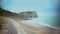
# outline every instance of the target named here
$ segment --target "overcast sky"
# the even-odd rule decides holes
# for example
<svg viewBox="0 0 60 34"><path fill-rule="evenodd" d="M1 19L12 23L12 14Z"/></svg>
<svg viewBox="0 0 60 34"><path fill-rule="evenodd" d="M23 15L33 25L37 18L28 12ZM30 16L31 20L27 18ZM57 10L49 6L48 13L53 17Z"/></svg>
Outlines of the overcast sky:
<svg viewBox="0 0 60 34"><path fill-rule="evenodd" d="M41 15L48 15L48 14L52 15L51 14L55 14L56 12L55 11L56 11L56 7L57 7L57 0L3 0L3 2L2 5L4 9L11 11L11 12L17 12L18 14L19 12L24 12L24 11L36 11L38 13L38 15L42 16ZM47 14L47 13L49 13ZM41 15L40 14L41 14Z"/></svg>
<svg viewBox="0 0 60 34"><path fill-rule="evenodd" d="M4 8L8 10L12 10L10 11L15 12L28 11L35 11L42 12L46 12L47 10L47 12L55 10L56 6L56 4L57 0L4 0L3 3Z"/></svg>

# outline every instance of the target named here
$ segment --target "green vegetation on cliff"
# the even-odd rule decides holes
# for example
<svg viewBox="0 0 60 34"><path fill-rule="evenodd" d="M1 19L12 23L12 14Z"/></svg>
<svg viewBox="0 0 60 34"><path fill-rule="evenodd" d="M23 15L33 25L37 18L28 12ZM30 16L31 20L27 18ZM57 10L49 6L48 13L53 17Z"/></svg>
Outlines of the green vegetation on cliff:
<svg viewBox="0 0 60 34"><path fill-rule="evenodd" d="M17 13L14 13L7 10L5 10L0 7L0 16L2 16L11 17L9 16L13 17L17 16Z"/></svg>

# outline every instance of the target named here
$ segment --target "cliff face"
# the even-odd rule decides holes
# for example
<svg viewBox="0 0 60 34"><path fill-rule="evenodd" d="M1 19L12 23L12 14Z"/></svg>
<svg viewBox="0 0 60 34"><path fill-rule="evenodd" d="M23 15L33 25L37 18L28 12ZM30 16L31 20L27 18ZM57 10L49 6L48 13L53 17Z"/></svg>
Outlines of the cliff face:
<svg viewBox="0 0 60 34"><path fill-rule="evenodd" d="M35 13L37 12L29 11L25 11L27 12L21 12L19 15L23 18L37 18L39 16Z"/></svg>
<svg viewBox="0 0 60 34"><path fill-rule="evenodd" d="M0 7L0 16L11 17L15 18L13 17L17 18L21 18L27 20L25 19L33 18L37 18L39 16L35 13L37 12L30 11L18 13L14 13L7 10L5 10Z"/></svg>

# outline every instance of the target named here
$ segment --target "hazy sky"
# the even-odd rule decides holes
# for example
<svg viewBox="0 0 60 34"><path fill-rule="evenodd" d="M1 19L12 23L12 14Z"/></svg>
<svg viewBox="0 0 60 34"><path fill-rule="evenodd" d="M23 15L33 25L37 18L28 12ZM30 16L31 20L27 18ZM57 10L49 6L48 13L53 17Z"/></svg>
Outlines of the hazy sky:
<svg viewBox="0 0 60 34"><path fill-rule="evenodd" d="M19 13L17 12L29 11L35 11L41 16L40 14L45 15L46 13L50 14L48 13L53 14L54 14L56 10L57 4L57 0L4 0L2 4L4 5L2 5L4 9L9 10L12 12L16 12Z"/></svg>
<svg viewBox="0 0 60 34"><path fill-rule="evenodd" d="M33 11L44 12L49 11L47 12L52 11L53 11L56 6L56 4L57 0L4 0L3 3L4 8L13 12L17 12L28 11Z"/></svg>

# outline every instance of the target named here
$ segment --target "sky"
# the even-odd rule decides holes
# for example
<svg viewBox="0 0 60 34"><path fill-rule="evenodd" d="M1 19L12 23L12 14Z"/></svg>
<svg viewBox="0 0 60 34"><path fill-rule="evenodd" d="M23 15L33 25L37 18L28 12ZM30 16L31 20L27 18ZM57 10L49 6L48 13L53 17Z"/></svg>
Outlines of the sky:
<svg viewBox="0 0 60 34"><path fill-rule="evenodd" d="M40 19L38 21L40 20L41 21L49 23L48 22L50 23L55 20L57 20L55 18L57 15L57 0L3 0L2 6L5 10L9 10L9 11L18 13L21 12L32 11L36 11Z"/></svg>
<svg viewBox="0 0 60 34"><path fill-rule="evenodd" d="M17 12L28 11L34 11L43 12L47 12L54 11L56 7L57 1L58 0L3 0L3 6L4 8L13 12Z"/></svg>
<svg viewBox="0 0 60 34"><path fill-rule="evenodd" d="M46 16L44 15L48 16L46 15L56 14L57 1L58 0L3 0L2 6L3 8L12 12L16 12L16 13L29 11L36 11L39 16Z"/></svg>

